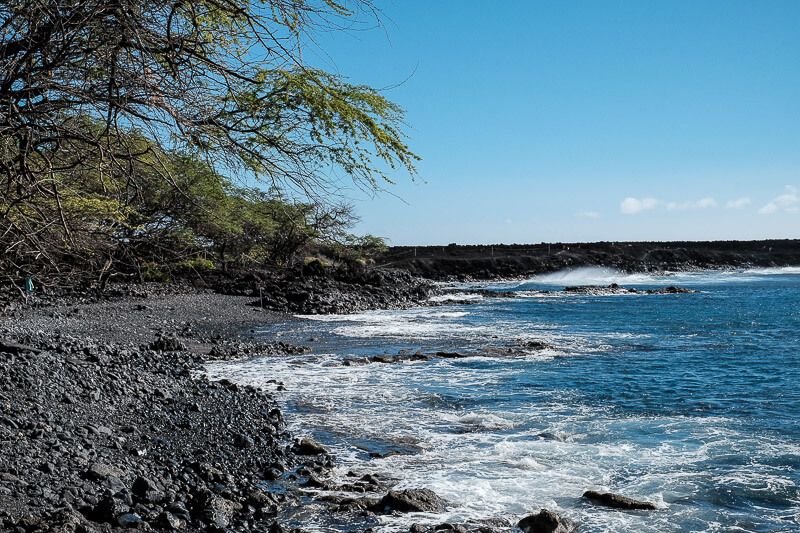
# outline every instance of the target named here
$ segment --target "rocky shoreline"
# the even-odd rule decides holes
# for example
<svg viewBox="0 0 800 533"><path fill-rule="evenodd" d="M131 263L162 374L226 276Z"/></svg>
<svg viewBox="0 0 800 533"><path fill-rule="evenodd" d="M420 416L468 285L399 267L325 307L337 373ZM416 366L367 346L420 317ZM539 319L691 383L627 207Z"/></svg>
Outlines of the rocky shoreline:
<svg viewBox="0 0 800 533"><path fill-rule="evenodd" d="M28 532L41 531L100 532L135 528L146 531L301 531L306 523L348 525L346 529L368 531L380 524L379 514L441 511L450 504L426 489L391 490L395 481L351 471L348 483L334 483L328 472L336 461L322 446L303 436L289 434L275 398L270 393L225 381L211 382L203 374L204 363L266 355L277 357L306 353L307 348L279 342L266 343L256 340L256 327L290 321L287 311L303 313L344 312L415 305L442 291L437 286L403 272L378 272L365 281L362 275L311 272L279 282L259 276L225 276L214 284L230 283L218 293L198 285L117 285L102 294L39 295L24 305L6 301L0 333L0 531ZM544 509L516 525L527 532L574 531L577 525ZM510 531L515 524L500 519L477 523L411 527L415 533L439 531L480 532ZM389 363L420 359L464 357L458 353L440 352L347 360L344 364ZM627 293L631 290L615 286L573 288L578 293ZM509 352L546 349L546 343L509 348ZM625 501L606 495L605 502Z"/></svg>
<svg viewBox="0 0 800 533"><path fill-rule="evenodd" d="M371 309L387 309L411 307L438 293L438 286L429 280L423 279L403 270L375 268L354 264L326 267L316 260L298 269L283 271L267 270L215 271L188 273L170 283L112 283L104 287L88 284L57 286L40 286L39 280L34 280L36 289L31 298L8 284L0 284L0 317L13 314L21 308L61 306L67 303L80 303L108 301L117 298L145 298L155 295L167 296L206 293L249 297L248 305L256 308L292 314L317 314L350 313Z"/></svg>
<svg viewBox="0 0 800 533"><path fill-rule="evenodd" d="M243 298L201 294L124 299L98 304L68 304L21 311L16 318L4 320L0 332L0 470L0 530L9 531L107 531L133 527L146 530L220 530L272 525L281 506L292 504L290 496L262 491L258 481L278 472L323 468L330 460L324 456L305 457L296 453L274 398L259 391L226 383L212 383L198 374L206 360L241 356L253 352L277 355L300 352L304 349L283 344L257 344L236 334L240 326L278 318L262 312L253 320Z"/></svg>
<svg viewBox="0 0 800 533"><path fill-rule="evenodd" d="M204 376L203 365L209 361L267 355L278 357L305 353L308 349L283 343L261 343L253 337L255 327L289 321L288 316L252 306L250 296L230 296L184 290L167 294L155 287L139 287L137 295L85 302L53 299L46 305L16 307L0 326L0 531L28 532L57 531L90 533L128 530L233 532L238 531L303 531L303 524L336 522L366 532L379 523L379 514L440 511L450 504L426 489L391 490L395 481L352 471L350 482L335 484L327 473L336 459L310 438L289 434L275 398L267 392L225 381L211 382ZM489 523L444 525L436 529L490 532L510 529L511 524L501 520ZM434 531L432 527L415 526L414 531Z"/></svg>
<svg viewBox="0 0 800 533"><path fill-rule="evenodd" d="M211 382L203 376L203 365L212 360L305 353L307 348L280 343L262 343L251 338L252 327L287 321L289 317L250 306L250 297L201 293L151 294L145 290L137 296L90 303L54 302L47 306L17 308L0 327L0 531L113 531L131 528L156 531L280 531L297 529L307 517L340 514L339 521L369 525L377 514L411 511L439 501L423 491L392 492L390 481L355 473L347 487L330 487L325 479L334 459L315 441L290 435L274 397L264 392L228 382ZM323 486L360 494L362 498L312 498L308 493Z"/></svg>

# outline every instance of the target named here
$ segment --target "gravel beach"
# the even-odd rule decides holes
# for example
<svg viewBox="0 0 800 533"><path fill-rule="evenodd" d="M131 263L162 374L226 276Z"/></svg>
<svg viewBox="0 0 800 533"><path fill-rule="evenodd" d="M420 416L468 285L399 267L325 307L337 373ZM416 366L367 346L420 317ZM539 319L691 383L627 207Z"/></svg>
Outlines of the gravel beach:
<svg viewBox="0 0 800 533"><path fill-rule="evenodd" d="M292 495L265 492L259 481L292 473L319 471L331 460L323 453L298 453L274 399L265 393L223 382L211 383L199 373L205 360L303 352L303 347L253 342L248 333L250 327L289 318L245 305L252 298L199 293L117 299L98 303L75 303L23 309L0 323L0 529L8 531L102 531L131 527L160 530L257 530L276 526L275 517L281 508L294 503Z"/></svg>
<svg viewBox="0 0 800 533"><path fill-rule="evenodd" d="M270 393L226 381L212 382L205 377L203 365L212 360L304 354L309 348L256 339L255 328L295 321L290 315L253 307L253 296L229 296L188 289L142 286L126 295L102 299L56 298L7 307L0 328L0 531L30 532L39 531L95 532L134 529L149 531L302 531L306 523L334 523L369 532L382 513L437 512L447 504L427 489L391 490L392 481L353 471L347 484L333 485L326 474L336 461L324 447L307 437L289 434L280 408ZM496 525L477 524L472 527L458 525L459 531L497 531Z"/></svg>

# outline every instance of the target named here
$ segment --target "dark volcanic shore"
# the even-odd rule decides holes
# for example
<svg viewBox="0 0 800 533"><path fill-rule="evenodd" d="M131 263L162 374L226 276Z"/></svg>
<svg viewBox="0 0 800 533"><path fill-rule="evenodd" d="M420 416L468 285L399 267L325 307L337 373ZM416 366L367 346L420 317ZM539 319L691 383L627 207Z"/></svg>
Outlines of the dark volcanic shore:
<svg viewBox="0 0 800 533"><path fill-rule="evenodd" d="M270 532L301 531L306 523L334 523L367 532L381 514L442 510L447 503L428 490L391 491L393 481L353 471L347 484L335 484L327 474L336 459L313 440L289 434L275 398L265 392L224 381L211 383L202 373L204 362L222 359L305 353L306 348L284 344L257 342L250 331L261 324L290 322L290 316L253 307L251 296L230 296L146 286L136 288L138 294L85 303L52 299L46 305L17 307L0 325L0 531L28 532L51 531L80 532L114 531L133 528L146 531ZM502 522L456 526L457 530L490 532L508 529L509 524ZM432 528L416 527L415 532L429 532Z"/></svg>
<svg viewBox="0 0 800 533"><path fill-rule="evenodd" d="M274 399L260 391L209 381L196 374L208 359L239 357L254 352L279 355L303 350L283 344L256 344L237 335L241 327L282 319L277 315L256 311L245 305L248 298L201 294L119 300L99 304L55 306L45 309L27 309L14 319L4 319L0 332L0 529L7 531L104 531L117 528L211 530L273 524L280 507L293 504L290 496L263 492L258 481L293 469L322 469L330 460L323 455L305 457L295 453Z"/></svg>
<svg viewBox="0 0 800 533"><path fill-rule="evenodd" d="M405 246L392 247L378 259L378 263L383 266L402 269L415 275L437 280L511 278L583 266L596 266L611 267L630 272L687 271L691 270L757 267L775 267L800 265L800 240L765 240L759 241L663 242L544 243L525 245L489 245Z"/></svg>
<svg viewBox="0 0 800 533"><path fill-rule="evenodd" d="M397 259L393 264L410 270L328 269L312 264L294 274L242 273L208 274L178 285L114 284L103 293L77 291L67 296L50 290L40 291L24 306L11 290L0 296L0 531L112 531L130 528L160 531L267 531L274 533L302 528L304 521L345 524L364 532L378 523L378 514L440 509L448 504L425 491L391 492L392 481L354 472L347 485L333 485L326 475L335 459L316 443L289 434L275 398L266 392L225 382L212 383L202 375L203 364L212 360L304 353L305 347L257 341L251 333L259 326L292 320L286 313L352 312L373 308L405 307L420 303L439 290L415 274L433 278L514 276L591 264L635 270L798 264L797 241L781 241L785 244L761 253L705 252L684 263L686 250L660 255L634 247L607 263L608 253L594 248L564 249L543 256L521 249L487 257L485 248L453 247L431 249L413 260ZM443 525L436 530L491 532L510 529L510 524L500 521L491 524ZM612 287L572 287L572 291L622 293L630 289Z"/></svg>
<svg viewBox="0 0 800 533"><path fill-rule="evenodd" d="M88 285L67 283L63 286L42 286L38 279L33 282L37 286L34 297L24 306L20 289L0 282L0 316L13 314L17 309L33 306L44 307L63 304L70 301L78 303L106 301L110 299L131 297L138 298L154 295L194 294L207 291L225 295L250 297L248 304L257 308L289 313L306 314L350 313L371 309L384 309L410 307L437 293L437 287L429 281L397 269L378 269L356 264L324 267L320 262L311 262L301 268L287 271L247 270L188 272L173 283L142 283L124 282L112 283L100 290L93 284ZM18 286L24 282L20 278Z"/></svg>

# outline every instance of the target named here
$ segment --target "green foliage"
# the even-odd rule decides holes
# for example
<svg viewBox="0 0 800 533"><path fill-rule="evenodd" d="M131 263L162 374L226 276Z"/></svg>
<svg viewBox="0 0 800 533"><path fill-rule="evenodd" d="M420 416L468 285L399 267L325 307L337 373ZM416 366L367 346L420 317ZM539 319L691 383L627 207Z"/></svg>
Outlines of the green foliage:
<svg viewBox="0 0 800 533"><path fill-rule="evenodd" d="M300 260L303 249L315 244L343 242L353 218L349 208L333 205L328 194L346 176L372 191L391 181L394 168L414 174L417 157L404 141L402 110L376 90L306 65L299 46L311 30L342 28L343 19L358 11L373 12L370 0L242 0L177 2L161 0L49 0L45 2L9 0L0 4L0 191L0 274L47 273L49 278L78 271L102 277L110 270L144 270L142 274L158 279L170 271L153 265L181 265L198 257L212 257L223 268L232 265L287 266ZM260 184L257 188L241 187L232 177Z"/></svg>
<svg viewBox="0 0 800 533"><path fill-rule="evenodd" d="M216 266L214 262L206 258L194 258L190 259L186 259L176 264L177 269L181 270L199 272L205 272L215 270Z"/></svg>
<svg viewBox="0 0 800 533"><path fill-rule="evenodd" d="M364 254L371 257L379 255L386 252L388 250L388 246L383 238L368 234L356 239L355 246Z"/></svg>
<svg viewBox="0 0 800 533"><path fill-rule="evenodd" d="M141 267L140 273L142 281L151 282L165 282L170 281L170 275L164 271L160 265L155 262L149 261L142 264Z"/></svg>

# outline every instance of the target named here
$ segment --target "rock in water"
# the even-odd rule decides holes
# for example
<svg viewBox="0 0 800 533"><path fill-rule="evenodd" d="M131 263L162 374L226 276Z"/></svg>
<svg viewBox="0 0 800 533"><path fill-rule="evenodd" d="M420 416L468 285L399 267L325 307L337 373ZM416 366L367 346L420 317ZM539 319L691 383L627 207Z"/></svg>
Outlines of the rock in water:
<svg viewBox="0 0 800 533"><path fill-rule="evenodd" d="M310 438L301 438L296 443L294 447L295 454L304 455L315 455L326 454L329 452L322 445Z"/></svg>
<svg viewBox="0 0 800 533"><path fill-rule="evenodd" d="M582 496L595 504L619 509L636 510L654 510L658 508L653 503L649 502L636 500L628 497L612 493L601 493L594 491L586 491Z"/></svg>
<svg viewBox="0 0 800 533"><path fill-rule="evenodd" d="M518 523L517 527L525 533L572 533L577 531L578 524L570 520L561 517L555 513L546 509L541 509L539 513L528 516L524 518Z"/></svg>
<svg viewBox="0 0 800 533"><path fill-rule="evenodd" d="M443 512L446 508L446 501L429 489L407 489L400 491L391 491L382 498L375 507L377 512L388 513L395 511L403 513L410 512Z"/></svg>

